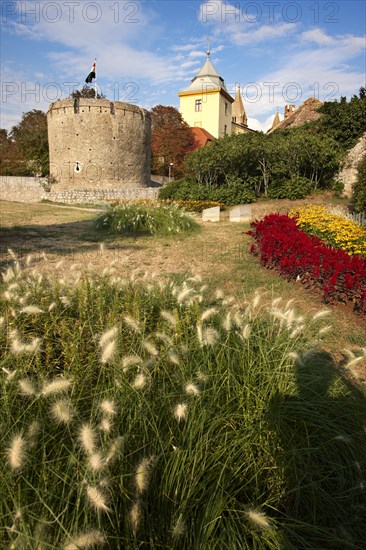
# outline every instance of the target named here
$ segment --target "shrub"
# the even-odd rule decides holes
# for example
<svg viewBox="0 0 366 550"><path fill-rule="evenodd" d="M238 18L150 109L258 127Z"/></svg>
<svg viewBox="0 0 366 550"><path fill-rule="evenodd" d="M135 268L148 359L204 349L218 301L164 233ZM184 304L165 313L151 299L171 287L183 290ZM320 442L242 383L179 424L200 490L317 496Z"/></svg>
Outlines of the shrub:
<svg viewBox="0 0 366 550"><path fill-rule="evenodd" d="M222 296L215 301L203 291L199 278L187 280L180 285L116 276L91 277L72 272L60 283L38 272L22 273L18 265L6 272L0 294L1 396L2 405L0 483L1 510L0 530L4 548L102 548L235 548L252 549L361 547L365 528L365 493L361 487L365 443L360 405L333 369L329 355L315 351L302 352L312 339L320 340L323 311L308 324L289 306L277 300L265 307L259 294L237 307Z"/></svg>
<svg viewBox="0 0 366 550"><path fill-rule="evenodd" d="M243 204L255 202L256 198L249 186L240 180L235 180L231 185L213 186L198 184L188 180L179 180L168 184L159 191L159 199L167 199L205 201L212 201L221 203L225 205L230 205Z"/></svg>
<svg viewBox="0 0 366 550"><path fill-rule="evenodd" d="M272 214L259 221L251 222L252 230L248 232L256 241L251 248L251 252L259 257L262 265L278 270L280 274L289 280L299 280L309 287L322 291L324 302L353 301L355 311L366 314L366 259L356 256L350 257L346 252L326 246L318 237L311 236L298 228L295 220L286 215Z"/></svg>
<svg viewBox="0 0 366 550"><path fill-rule="evenodd" d="M291 199L289 200L301 199L305 197L311 193L312 189L312 182L306 178L302 177L298 177L298 178L290 180L286 180L279 183L275 181L269 188L268 193L268 197L274 199Z"/></svg>
<svg viewBox="0 0 366 550"><path fill-rule="evenodd" d="M173 204L165 204L154 202L140 201L142 202L129 202L112 205L103 213L98 216L94 223L96 229L110 233L125 234L172 235L184 232L190 232L198 230L199 226L193 218L181 208Z"/></svg>

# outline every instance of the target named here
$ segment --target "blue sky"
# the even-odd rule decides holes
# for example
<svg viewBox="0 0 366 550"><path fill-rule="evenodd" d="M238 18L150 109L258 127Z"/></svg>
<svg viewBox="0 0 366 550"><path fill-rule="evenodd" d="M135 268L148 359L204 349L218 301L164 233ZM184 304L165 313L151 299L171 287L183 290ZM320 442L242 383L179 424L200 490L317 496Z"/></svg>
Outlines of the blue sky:
<svg viewBox="0 0 366 550"><path fill-rule="evenodd" d="M127 101L149 109L157 104L180 106L177 92L186 87L204 62L208 38L211 45L211 61L224 80L229 91L234 95L235 84L240 84L250 128L265 130L270 126L277 107L281 117L285 103L300 104L311 95L327 101L344 96L350 97L365 85L366 49L366 3L361 0L322 1L304 0L291 1L189 0L24 0L20 1L2 0L1 65L2 82L1 97L1 127L9 129L20 120L22 113L34 108L47 110L50 101L67 97L72 88L81 88L95 58L97 62L98 84L110 100Z"/></svg>

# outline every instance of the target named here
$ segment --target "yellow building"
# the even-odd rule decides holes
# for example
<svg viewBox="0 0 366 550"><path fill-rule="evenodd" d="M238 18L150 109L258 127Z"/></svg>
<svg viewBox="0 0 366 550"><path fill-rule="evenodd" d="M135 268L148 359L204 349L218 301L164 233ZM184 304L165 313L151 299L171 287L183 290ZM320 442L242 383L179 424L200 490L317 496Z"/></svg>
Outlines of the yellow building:
<svg viewBox="0 0 366 550"><path fill-rule="evenodd" d="M206 61L198 73L192 80L190 85L185 89L178 93L180 100L180 111L185 122L191 127L195 127L202 128L216 138L222 137L236 133L241 133L251 131L247 125L247 119L239 87L237 91L235 100L227 91L223 78L219 75L210 62L210 51L208 51Z"/></svg>
<svg viewBox="0 0 366 550"><path fill-rule="evenodd" d="M216 138L231 134L232 114L232 104L234 100L227 90L223 79L215 70L210 61L210 53L208 50L206 62L198 73L192 80L190 85L178 94L180 98L180 111L183 118L189 126L203 128Z"/></svg>

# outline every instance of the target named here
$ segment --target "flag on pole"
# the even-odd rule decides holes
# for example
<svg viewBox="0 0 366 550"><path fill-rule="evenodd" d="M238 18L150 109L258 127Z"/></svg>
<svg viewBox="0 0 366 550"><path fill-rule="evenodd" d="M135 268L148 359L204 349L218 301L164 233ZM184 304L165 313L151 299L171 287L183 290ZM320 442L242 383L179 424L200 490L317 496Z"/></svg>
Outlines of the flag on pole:
<svg viewBox="0 0 366 550"><path fill-rule="evenodd" d="M90 72L85 81L87 83L92 83L93 79L96 79L96 60L95 60L92 67Z"/></svg>

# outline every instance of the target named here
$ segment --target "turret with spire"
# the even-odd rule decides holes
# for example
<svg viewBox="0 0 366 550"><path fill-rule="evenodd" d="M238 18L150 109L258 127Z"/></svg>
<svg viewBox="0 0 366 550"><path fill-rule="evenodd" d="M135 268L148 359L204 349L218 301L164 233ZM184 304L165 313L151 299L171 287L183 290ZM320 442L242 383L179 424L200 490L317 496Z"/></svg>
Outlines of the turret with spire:
<svg viewBox="0 0 366 550"><path fill-rule="evenodd" d="M180 92L178 94L180 98L180 109L183 119L192 127L204 129L216 138L223 137L231 134L232 114L232 104L234 100L227 90L224 80L215 69L212 64L210 58L211 54L209 45L206 52L206 59L204 64L188 86Z"/></svg>
<svg viewBox="0 0 366 550"><path fill-rule="evenodd" d="M242 126L247 127L247 117L240 90L240 83L237 88L236 94L234 102L232 106L232 121L234 124L238 124Z"/></svg>

